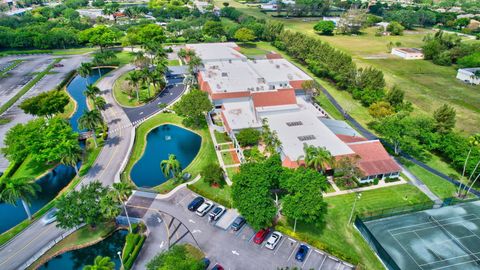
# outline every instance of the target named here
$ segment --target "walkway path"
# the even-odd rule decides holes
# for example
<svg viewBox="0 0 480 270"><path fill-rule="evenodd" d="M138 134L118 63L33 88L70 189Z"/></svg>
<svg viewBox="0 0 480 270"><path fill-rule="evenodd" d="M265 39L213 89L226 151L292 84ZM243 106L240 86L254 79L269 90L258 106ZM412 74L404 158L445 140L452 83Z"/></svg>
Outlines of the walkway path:
<svg viewBox="0 0 480 270"><path fill-rule="evenodd" d="M341 190L339 189L334 192L325 193L324 192L323 197L330 197L347 194L377 189L387 187L399 185L408 183L405 180L401 179L399 181L387 183L382 180L376 185L369 186L365 187L356 188L345 190Z"/></svg>

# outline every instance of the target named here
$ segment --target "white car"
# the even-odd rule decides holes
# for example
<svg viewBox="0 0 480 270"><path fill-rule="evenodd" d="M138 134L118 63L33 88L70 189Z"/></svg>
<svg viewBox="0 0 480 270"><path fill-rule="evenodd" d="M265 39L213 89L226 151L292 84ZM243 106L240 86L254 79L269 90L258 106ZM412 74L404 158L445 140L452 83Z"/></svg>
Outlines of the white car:
<svg viewBox="0 0 480 270"><path fill-rule="evenodd" d="M282 238L283 236L280 232L276 231L274 231L268 239L265 246L266 248L271 250L275 249L275 248L278 244Z"/></svg>
<svg viewBox="0 0 480 270"><path fill-rule="evenodd" d="M56 208L54 208L48 212L42 219L42 223L46 225L53 223L56 219L57 218L56 215L58 211L58 209Z"/></svg>
<svg viewBox="0 0 480 270"><path fill-rule="evenodd" d="M196 210L196 214L199 216L203 216L202 217L210 211L213 206L213 203L210 201L206 201Z"/></svg>

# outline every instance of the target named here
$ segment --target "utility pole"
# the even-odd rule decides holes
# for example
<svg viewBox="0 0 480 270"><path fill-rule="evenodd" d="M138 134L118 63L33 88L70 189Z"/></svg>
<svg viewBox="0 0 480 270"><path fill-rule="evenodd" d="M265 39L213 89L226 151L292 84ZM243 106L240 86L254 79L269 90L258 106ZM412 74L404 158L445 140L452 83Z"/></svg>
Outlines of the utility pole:
<svg viewBox="0 0 480 270"><path fill-rule="evenodd" d="M350 216L349 221L348 223L350 224L352 220L354 211L355 209L356 203L358 199L360 199L362 194L361 193L357 193L353 204L352 210Z"/></svg>

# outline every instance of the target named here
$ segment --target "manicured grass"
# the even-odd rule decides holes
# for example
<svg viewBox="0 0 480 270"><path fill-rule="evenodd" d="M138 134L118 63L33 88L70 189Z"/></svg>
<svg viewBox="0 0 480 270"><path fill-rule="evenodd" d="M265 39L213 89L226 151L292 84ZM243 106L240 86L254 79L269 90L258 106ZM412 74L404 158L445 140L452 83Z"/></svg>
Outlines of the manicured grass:
<svg viewBox="0 0 480 270"><path fill-rule="evenodd" d="M94 143L93 138L88 138L86 144L86 157L82 164L81 169L80 167L79 174L80 176L84 176L89 170L92 167L101 151L104 143L103 139L100 137L98 137L97 140L98 147L95 148L95 144Z"/></svg>
<svg viewBox="0 0 480 270"><path fill-rule="evenodd" d="M239 44L240 48L240 52L248 57L248 56L252 57L255 56L264 55L268 53L269 53L269 51L257 47L255 43L249 43L245 44Z"/></svg>
<svg viewBox="0 0 480 270"><path fill-rule="evenodd" d="M342 118L343 120L343 116L330 101L324 94L320 93L315 97L316 102L329 114L335 119L341 120Z"/></svg>
<svg viewBox="0 0 480 270"><path fill-rule="evenodd" d="M424 183L425 183L432 192L438 196L443 199L455 196L456 190L456 186L445 180L427 171L419 166L412 163L413 164L408 164L407 168L418 178Z"/></svg>
<svg viewBox="0 0 480 270"><path fill-rule="evenodd" d="M113 88L113 92L115 99L121 106L132 107L140 106L146 103L141 100L147 100L148 96L152 97L156 95L155 91L152 86L148 89L144 88L143 90L139 85L139 94L140 100L136 100L136 93L134 88L130 96L127 92L123 91L126 87L130 87L128 84L127 78L132 71L130 71L120 76L115 82ZM149 95L148 90L150 93Z"/></svg>
<svg viewBox="0 0 480 270"><path fill-rule="evenodd" d="M189 244L185 244L185 247L187 251L190 255L191 256L196 259L199 260L203 259L205 256L205 254L199 249Z"/></svg>
<svg viewBox="0 0 480 270"><path fill-rule="evenodd" d="M55 55L72 55L83 54L96 51L97 49L98 48L84 47L82 48L78 48L59 50L54 50L52 54Z"/></svg>
<svg viewBox="0 0 480 270"><path fill-rule="evenodd" d="M0 78L5 77L9 71L13 69L22 62L24 61L22 60L14 60L9 66L4 69L0 71Z"/></svg>
<svg viewBox="0 0 480 270"><path fill-rule="evenodd" d="M133 61L134 55L130 52L123 51L116 53L117 59L116 61L120 66L123 65L130 63Z"/></svg>
<svg viewBox="0 0 480 270"><path fill-rule="evenodd" d="M6 118L0 118L0 126L3 125L7 124L11 122L11 119L9 118L4 117Z"/></svg>
<svg viewBox="0 0 480 270"><path fill-rule="evenodd" d="M57 164L46 164L42 162L40 162L34 161L29 155L23 162L15 172L12 176L12 178L27 178L36 179L47 173L50 169L54 168Z"/></svg>
<svg viewBox="0 0 480 270"><path fill-rule="evenodd" d="M230 168L226 168L227 173L228 177L232 180L233 176L239 172L239 167L228 167Z"/></svg>
<svg viewBox="0 0 480 270"><path fill-rule="evenodd" d="M27 92L39 81L53 68L54 64L58 63L61 59L57 58L44 70L40 72L29 82L14 96L0 107L0 114L4 113L8 108L9 108Z"/></svg>
<svg viewBox="0 0 480 270"><path fill-rule="evenodd" d="M105 238L110 235L114 231L116 227L114 222L111 222L103 224L99 224L94 231L88 226L84 226L65 238L55 245L50 249L42 256L31 265L28 269L35 269L39 267L53 257L63 252L76 249L80 247L88 246L90 243L94 243L99 241Z"/></svg>
<svg viewBox="0 0 480 270"><path fill-rule="evenodd" d="M231 140L229 136L225 133L222 133L215 130L214 132L215 138L218 144L222 143L231 142Z"/></svg>
<svg viewBox="0 0 480 270"><path fill-rule="evenodd" d="M180 61L177 59L173 59L175 60L168 60L168 66L180 66Z"/></svg>
<svg viewBox="0 0 480 270"><path fill-rule="evenodd" d="M336 256L354 264L361 264L362 269L383 269L382 265L369 246L352 224L347 224L356 194L348 194L334 197L324 198L328 205L328 211L325 218L325 226L319 228L313 225L297 222L297 232L293 234L293 221L288 222L284 220L276 227L276 229L305 241L310 244L328 252ZM415 187L410 185L401 185L397 186L384 188L362 192L362 198L357 201L356 212L360 213L364 212L429 202L429 199Z"/></svg>
<svg viewBox="0 0 480 270"><path fill-rule="evenodd" d="M188 185L188 188L202 196L214 201L225 206L225 207L232 208L231 187L226 184L222 187L213 187L208 183L201 179L192 185Z"/></svg>
<svg viewBox="0 0 480 270"><path fill-rule="evenodd" d="M221 152L223 161L225 165L232 165L237 163L236 161L235 163L233 156L232 156L233 154L229 151L225 152Z"/></svg>
<svg viewBox="0 0 480 270"><path fill-rule="evenodd" d="M141 157L144 151L146 143L146 138L149 131L163 124L174 124L179 126L185 128L182 124L182 117L172 113L162 113L154 116L137 127L135 138L135 141L132 152L126 167L122 175L123 179L130 179L130 173L133 166ZM183 171L192 174L192 179L196 177L208 164L217 163L217 159L211 138L208 129L204 128L199 130L191 130L202 137L202 141L200 149L196 157ZM163 185L169 185L173 188L174 186L170 180L155 189L160 189L165 192L168 191L162 188Z"/></svg>
<svg viewBox="0 0 480 270"><path fill-rule="evenodd" d="M229 143L231 144L223 144L219 146L220 148L220 150L233 149L234 145L233 147L233 144Z"/></svg>

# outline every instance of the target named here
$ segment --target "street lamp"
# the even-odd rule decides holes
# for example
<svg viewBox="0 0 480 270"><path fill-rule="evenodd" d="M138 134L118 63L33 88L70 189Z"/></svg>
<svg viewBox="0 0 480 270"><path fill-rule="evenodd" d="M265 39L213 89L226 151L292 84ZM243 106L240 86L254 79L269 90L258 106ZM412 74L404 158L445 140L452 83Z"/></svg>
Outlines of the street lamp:
<svg viewBox="0 0 480 270"><path fill-rule="evenodd" d="M121 269L124 269L123 261L122 258L121 253L122 255L121 251L118 251L117 253L119 257L121 264Z"/></svg>
<svg viewBox="0 0 480 270"><path fill-rule="evenodd" d="M360 199L362 194L361 193L357 193L355 199L354 203L353 204L352 210L350 216L348 224L350 224L352 219L356 204L357 200Z"/></svg>

